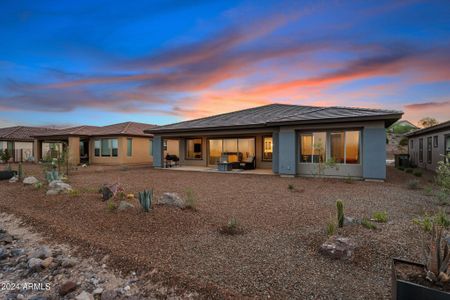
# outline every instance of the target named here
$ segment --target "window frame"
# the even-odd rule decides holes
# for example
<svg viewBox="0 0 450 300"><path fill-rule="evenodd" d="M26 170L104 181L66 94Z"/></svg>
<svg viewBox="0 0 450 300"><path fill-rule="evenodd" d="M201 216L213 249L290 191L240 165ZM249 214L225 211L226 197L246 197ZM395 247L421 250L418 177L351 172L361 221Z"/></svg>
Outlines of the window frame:
<svg viewBox="0 0 450 300"><path fill-rule="evenodd" d="M203 160L203 156L204 152L203 145L203 138L199 137L195 137L191 138L186 138L185 141L185 160L192 160L199 161ZM196 140L199 139L201 140L201 157L199 158L189 158L188 155L188 141L191 140Z"/></svg>
<svg viewBox="0 0 450 300"><path fill-rule="evenodd" d="M94 156L97 157L101 157L101 139L95 139L94 142ZM99 143L99 147L97 148L96 144L97 142ZM97 155L96 149L98 149L98 153Z"/></svg>
<svg viewBox="0 0 450 300"><path fill-rule="evenodd" d="M97 157L103 157L110 158L119 157L119 142L118 138L97 138L99 139L94 139L94 156ZM110 151L109 150L109 155L103 155L102 150L103 140L108 140L108 144ZM117 148L113 148L113 140L116 140L117 144ZM96 145L95 145L97 141L100 143L100 147L98 148L96 148ZM96 155L96 149L100 149L99 150L99 155ZM117 154L115 156L114 153L113 149L115 149L117 150Z"/></svg>
<svg viewBox="0 0 450 300"><path fill-rule="evenodd" d="M439 140L438 135L434 135L436 136L433 136L433 146L434 148L438 148L438 144L439 144L438 140L438 138Z"/></svg>
<svg viewBox="0 0 450 300"><path fill-rule="evenodd" d="M273 136L269 135L266 135L262 136L262 159L260 160L268 162L272 162L273 158ZM265 140L266 138L270 138L272 140L271 142L272 152L271 159L266 159L264 158L265 148Z"/></svg>

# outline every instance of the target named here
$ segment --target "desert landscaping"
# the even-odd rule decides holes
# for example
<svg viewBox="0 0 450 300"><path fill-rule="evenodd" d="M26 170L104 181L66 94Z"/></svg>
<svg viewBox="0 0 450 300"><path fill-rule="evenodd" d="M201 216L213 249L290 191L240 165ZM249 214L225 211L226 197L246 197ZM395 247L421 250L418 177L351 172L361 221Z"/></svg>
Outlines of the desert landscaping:
<svg viewBox="0 0 450 300"><path fill-rule="evenodd" d="M99 289L114 290L113 297L127 297L234 298L238 297L343 299L348 298L389 298L391 294L391 258L396 257L422 262L422 241L418 228L412 219L437 211L439 205L436 199L426 192L432 188L432 173L426 173L420 177L389 167L386 182L369 182L346 179L286 178L270 175L227 174L153 169L146 167L103 167L91 166L70 171L65 181L73 191L47 196L48 187L40 164L23 164L25 176L34 176L43 185L0 182L0 208L4 219L13 220L22 227L43 237L41 244L65 247L80 261L91 258L100 263L100 270L106 270L119 278L134 276L132 293L123 290L127 283L107 287L105 282L87 285L79 283L80 272L63 272L50 290L36 293L43 296L57 296L65 279L80 284L64 297L71 299L84 292L100 299ZM352 246L348 257L331 257L320 250L331 230L335 235L350 238ZM123 190L111 200L103 201L99 190L103 184L119 183ZM342 200L346 217L344 228L329 228L336 218L336 200ZM152 208L147 212L142 211L138 199L138 192L153 189ZM157 204L163 193L175 193L190 205ZM22 276L37 276L29 270ZM384 215L383 220L374 219L374 215Z"/></svg>

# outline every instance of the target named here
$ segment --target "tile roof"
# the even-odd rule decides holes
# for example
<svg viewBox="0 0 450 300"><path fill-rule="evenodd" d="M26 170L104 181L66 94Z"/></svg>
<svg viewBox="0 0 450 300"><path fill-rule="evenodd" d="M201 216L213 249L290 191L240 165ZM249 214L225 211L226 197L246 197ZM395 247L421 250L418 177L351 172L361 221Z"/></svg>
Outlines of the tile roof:
<svg viewBox="0 0 450 300"><path fill-rule="evenodd" d="M151 133L192 130L199 129L213 129L230 127L234 128L239 127L258 127L284 125L282 124L321 122L334 120L339 121L344 121L350 119L358 120L365 119L378 119L383 120L392 119L392 123L399 119L403 113L402 111L346 107L321 107L279 104L272 104L228 113L226 113L212 116L148 129L146 131Z"/></svg>
<svg viewBox="0 0 450 300"><path fill-rule="evenodd" d="M35 134L36 137L77 136L96 136L119 135L138 136L142 136L151 137L153 134L144 133L144 129L152 128L156 126L156 125L135 122L126 122L122 123L119 123L106 126L79 126L62 129L54 132L39 134Z"/></svg>
<svg viewBox="0 0 450 300"><path fill-rule="evenodd" d="M52 133L59 130L57 129L39 127L17 126L12 127L0 128L0 140L7 140L24 141L28 141L32 142L34 140L32 136L39 134L47 134Z"/></svg>
<svg viewBox="0 0 450 300"><path fill-rule="evenodd" d="M423 134L439 131L444 130L450 130L450 120L436 125L420 129L410 132L406 134L405 135L409 137L417 136Z"/></svg>

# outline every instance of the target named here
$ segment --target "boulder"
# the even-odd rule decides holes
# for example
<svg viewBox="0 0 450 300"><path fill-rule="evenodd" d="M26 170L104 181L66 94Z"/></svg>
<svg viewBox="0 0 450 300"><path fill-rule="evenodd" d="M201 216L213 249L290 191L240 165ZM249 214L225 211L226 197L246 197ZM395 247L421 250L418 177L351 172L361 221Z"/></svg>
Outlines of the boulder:
<svg viewBox="0 0 450 300"><path fill-rule="evenodd" d="M85 291L84 291L79 294L79 295L74 298L77 300L94 300L94 298L92 294L88 293Z"/></svg>
<svg viewBox="0 0 450 300"><path fill-rule="evenodd" d="M3 244L7 244L12 243L13 239L13 236L9 234L6 232L0 232L0 243Z"/></svg>
<svg viewBox="0 0 450 300"><path fill-rule="evenodd" d="M93 292L94 297L96 295L101 295L103 292L103 288L96 288Z"/></svg>
<svg viewBox="0 0 450 300"><path fill-rule="evenodd" d="M30 177L26 177L23 181L24 184L29 185L33 185L37 183L38 181L39 183L39 180L33 176L28 176Z"/></svg>
<svg viewBox="0 0 450 300"><path fill-rule="evenodd" d="M71 186L68 184L60 180L54 180L49 183L49 190L47 191L47 195L52 195L69 192L73 190Z"/></svg>
<svg viewBox="0 0 450 300"><path fill-rule="evenodd" d="M45 246L42 246L31 253L30 257L34 258L45 259L52 256L52 252L49 247Z"/></svg>
<svg viewBox="0 0 450 300"><path fill-rule="evenodd" d="M43 266L42 263L44 262L40 259L38 258L30 258L28 261L28 267L31 271L38 272L42 270Z"/></svg>
<svg viewBox="0 0 450 300"><path fill-rule="evenodd" d="M59 289L59 294L60 296L64 296L73 291L77 288L77 284L75 282L71 281L67 281L61 285Z"/></svg>
<svg viewBox="0 0 450 300"><path fill-rule="evenodd" d="M73 267L77 264L77 260L76 260L73 258L64 258L61 263L62 267L66 268L70 268Z"/></svg>
<svg viewBox="0 0 450 300"><path fill-rule="evenodd" d="M345 216L344 219L344 226L347 225L349 225L360 224L360 220L356 219L357 218L349 217Z"/></svg>
<svg viewBox="0 0 450 300"><path fill-rule="evenodd" d="M112 300L117 299L118 295L117 291L115 290L105 290L101 295L101 300Z"/></svg>
<svg viewBox="0 0 450 300"><path fill-rule="evenodd" d="M180 208L184 208L185 206L185 201L176 193L164 193L159 200L158 204L176 206Z"/></svg>
<svg viewBox="0 0 450 300"><path fill-rule="evenodd" d="M118 208L119 212L120 211L126 210L130 208L134 208L134 205L126 201L120 201Z"/></svg>
<svg viewBox="0 0 450 300"><path fill-rule="evenodd" d="M15 183L19 181L19 179L17 175L14 176L9 179L10 184L11 183Z"/></svg>
<svg viewBox="0 0 450 300"><path fill-rule="evenodd" d="M345 260L353 258L353 252L355 248L354 242L350 238L335 236L331 236L326 242L321 245L319 252L324 255L328 256L334 259Z"/></svg>

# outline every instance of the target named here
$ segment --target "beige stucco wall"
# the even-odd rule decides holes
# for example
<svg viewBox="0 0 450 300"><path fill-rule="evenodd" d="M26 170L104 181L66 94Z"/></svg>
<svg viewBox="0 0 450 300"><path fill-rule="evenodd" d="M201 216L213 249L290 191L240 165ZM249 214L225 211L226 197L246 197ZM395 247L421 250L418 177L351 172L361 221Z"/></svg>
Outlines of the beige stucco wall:
<svg viewBox="0 0 450 300"><path fill-rule="evenodd" d="M116 138L118 141L118 157L109 157L95 156L95 140L99 139L101 138L91 138L89 144L89 155L90 163L93 164L116 165L117 164L134 164L153 163L153 156L150 155L150 145L149 145L151 138L141 137L112 136L110 137L101 137L104 138ZM127 156L127 141L128 137L132 139L132 156Z"/></svg>

